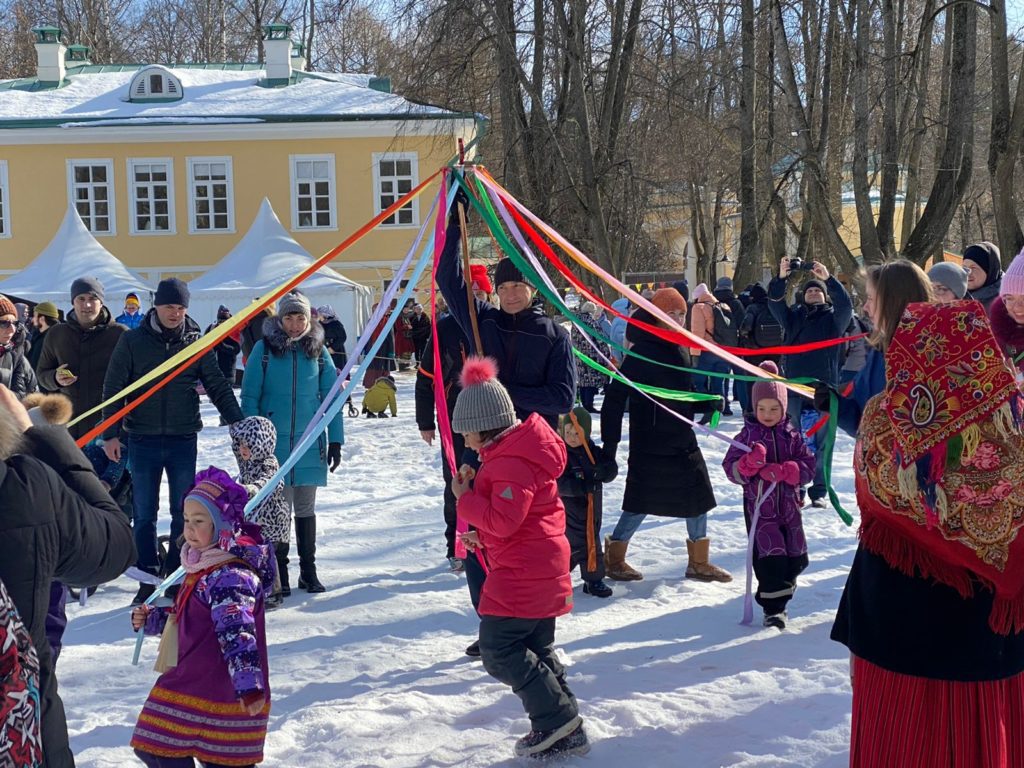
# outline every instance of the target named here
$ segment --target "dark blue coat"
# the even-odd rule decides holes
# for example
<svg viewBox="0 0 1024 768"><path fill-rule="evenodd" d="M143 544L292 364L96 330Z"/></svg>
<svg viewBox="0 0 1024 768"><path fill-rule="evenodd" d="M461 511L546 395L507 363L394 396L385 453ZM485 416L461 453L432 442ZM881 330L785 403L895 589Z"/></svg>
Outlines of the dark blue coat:
<svg viewBox="0 0 1024 768"><path fill-rule="evenodd" d="M457 396L461 390L459 379L465 359L471 353L472 345L452 315L447 315L437 321L437 335L428 339L417 373L415 388L416 419L418 428L422 431L435 431L434 369L433 345L438 342L441 364L441 379L444 385L449 418L451 418Z"/></svg>
<svg viewBox="0 0 1024 768"><path fill-rule="evenodd" d="M858 431L860 419L867 401L884 390L886 385L886 373L884 355L873 347L869 347L865 363L853 381L853 389L849 396L839 398L838 426L854 438Z"/></svg>
<svg viewBox="0 0 1024 768"><path fill-rule="evenodd" d="M514 315L505 312L486 302L474 301L475 306L470 308L458 252L461 240L461 231L457 217L451 215L437 273L437 283L454 317L468 338L472 338L471 312L476 312L484 354L496 358L498 365L498 378L508 391L520 419L524 420L533 412L539 413L553 428L557 423L557 417L572 409L576 390L576 367L568 333L536 307L527 308Z"/></svg>
<svg viewBox="0 0 1024 768"><path fill-rule="evenodd" d="M768 288L769 308L773 315L783 327L786 345L796 345L839 338L843 336L853 315L853 309L850 297L840 282L830 275L826 283L831 304L811 306L799 303L789 307L785 304L786 281L778 277L772 279ZM833 385L839 382L839 358L840 346L835 346L793 355L786 355L783 359L783 370L788 378L812 377Z"/></svg>

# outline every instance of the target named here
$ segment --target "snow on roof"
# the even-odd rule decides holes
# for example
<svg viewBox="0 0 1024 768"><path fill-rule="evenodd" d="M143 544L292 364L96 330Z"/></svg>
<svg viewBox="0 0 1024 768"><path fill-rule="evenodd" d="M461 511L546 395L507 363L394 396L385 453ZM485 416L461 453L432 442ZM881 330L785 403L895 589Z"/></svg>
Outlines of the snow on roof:
<svg viewBox="0 0 1024 768"><path fill-rule="evenodd" d="M296 73L295 82L283 87L264 87L264 70L201 69L188 67L163 67L181 81L184 93L180 100L171 102L132 102L128 99L130 82L143 66L101 72L68 70L66 86L49 90L32 90L36 81L0 81L3 97L0 101L0 127L6 122L44 121L59 124L80 121L144 118L188 119L192 118L335 119L457 117L462 115L441 108L416 104L400 96L369 88L369 75Z"/></svg>
<svg viewBox="0 0 1024 768"><path fill-rule="evenodd" d="M103 246L86 227L73 206L69 206L63 221L51 242L30 264L16 274L0 282L0 293L8 292L38 301L50 300L63 304L68 303L70 286L77 277L97 276L103 285L108 298L122 296L131 291L144 295L152 292L152 288L141 276L130 270Z"/></svg>

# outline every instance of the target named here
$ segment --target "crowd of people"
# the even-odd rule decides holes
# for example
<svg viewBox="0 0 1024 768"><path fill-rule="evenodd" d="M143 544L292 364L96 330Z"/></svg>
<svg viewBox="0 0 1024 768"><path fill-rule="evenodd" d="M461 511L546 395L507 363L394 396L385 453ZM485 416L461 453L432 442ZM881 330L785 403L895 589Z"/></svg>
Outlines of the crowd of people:
<svg viewBox="0 0 1024 768"><path fill-rule="evenodd" d="M435 278L447 308L435 320L416 302L384 312L369 336L387 335L364 375L362 408L349 416L398 417L396 372L415 367L415 422L423 441L435 445L440 403L451 425L455 462L443 461L445 555L450 569L464 574L480 632L465 651L521 699L532 729L515 743L515 755L546 758L586 753L590 746L577 700L554 651L556 618L572 609L576 568L586 595L608 600L616 591L606 582L643 580L626 554L647 515L686 520L686 579L729 583L733 576L712 562L709 520L718 504L699 437L728 425L733 444L722 463L727 480L740 485L763 626L785 630L799 575L810 562L801 509L825 506L824 431L810 429L837 399L839 427L855 436L861 537L831 635L850 649L853 692L851 766L927 766L952 753L955 766L1024 764L1024 736L1010 726L1024 711L1024 613L1016 541L1024 492L1018 478L1023 446L1019 384L1024 378L1024 253L1005 269L991 242L968 247L962 264L937 263L926 273L910 262L895 260L866 271L862 302L821 263L784 258L769 285L753 284L737 295L729 277L690 289L686 281L646 291L647 307L619 298L611 314L583 301L571 330L550 316L515 260L462 270L460 219L452 215ZM135 566L144 577L133 602L132 628L161 637L160 676L143 707L130 745L149 767L252 765L262 760L271 698L265 615L293 595L289 567L293 525L299 564L296 589L325 592L316 567L317 492L340 466L345 420L339 412L274 488L266 488L295 448L348 360L346 331L331 305L315 307L297 290L232 332L145 401L122 391L204 335L189 314L190 288L175 277L161 280L148 310L130 293L115 320L99 280L83 275L71 284L67 317L50 301L23 307L0 295L0 525L10 534L0 538L0 634L17 652L4 692L39 688L4 717L24 735L0 747L6 765L74 765L55 677L69 588L90 589ZM228 429L237 466L197 470L201 391L210 399ZM716 354L673 335L676 326L711 344L739 350L765 374L754 382ZM604 537L604 485L616 478L628 423L625 490L615 524ZM66 397L70 428L44 423L53 409L32 397ZM153 605L154 586L181 566L185 578L169 590L171 606ZM170 541L157 537L162 478L169 484ZM814 399L791 393L784 380L812 385ZM578 362L575 351L613 370L614 376ZM221 306L207 333L232 317ZM100 437L75 447L102 424ZM999 537L973 533L987 524ZM941 408L946 428L932 429Z"/></svg>

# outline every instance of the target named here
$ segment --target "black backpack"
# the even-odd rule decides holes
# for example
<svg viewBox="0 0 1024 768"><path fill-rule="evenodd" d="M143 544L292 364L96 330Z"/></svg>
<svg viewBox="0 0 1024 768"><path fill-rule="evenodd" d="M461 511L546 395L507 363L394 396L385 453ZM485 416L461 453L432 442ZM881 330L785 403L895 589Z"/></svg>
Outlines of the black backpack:
<svg viewBox="0 0 1024 768"><path fill-rule="evenodd" d="M732 317L732 312L723 310L722 304L714 304L712 307L714 321L713 332L713 339L718 346L738 347L738 330L739 320Z"/></svg>
<svg viewBox="0 0 1024 768"><path fill-rule="evenodd" d="M784 342L784 332L782 327L764 304L753 304L748 309L744 318L742 331L749 347L756 348L763 348L781 346Z"/></svg>

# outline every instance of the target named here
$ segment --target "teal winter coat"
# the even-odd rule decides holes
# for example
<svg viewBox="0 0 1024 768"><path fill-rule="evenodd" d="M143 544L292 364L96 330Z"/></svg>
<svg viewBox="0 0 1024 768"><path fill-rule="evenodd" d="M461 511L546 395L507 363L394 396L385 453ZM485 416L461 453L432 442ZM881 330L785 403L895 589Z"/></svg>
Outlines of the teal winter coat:
<svg viewBox="0 0 1024 768"><path fill-rule="evenodd" d="M248 357L242 381L241 405L244 416L264 416L272 421L277 431L276 457L281 464L290 456L322 402L335 382L337 373L332 360L324 345L323 331L319 323L311 323L310 332L295 342L289 342L277 317L270 317L264 322L264 338L256 343ZM327 444L344 441L342 416L339 412L329 423L327 435L321 434L284 478L286 486L327 486Z"/></svg>

